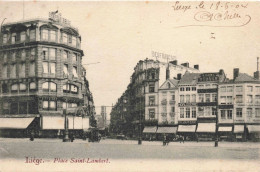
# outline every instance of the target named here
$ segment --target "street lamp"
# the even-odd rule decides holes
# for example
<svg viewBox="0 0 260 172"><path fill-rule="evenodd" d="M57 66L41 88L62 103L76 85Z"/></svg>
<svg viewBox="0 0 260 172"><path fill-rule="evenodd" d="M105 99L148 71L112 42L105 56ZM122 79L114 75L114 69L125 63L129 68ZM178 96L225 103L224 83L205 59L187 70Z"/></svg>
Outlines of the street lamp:
<svg viewBox="0 0 260 172"><path fill-rule="evenodd" d="M70 140L68 134L68 124L67 111L65 108L63 111L63 113L65 116L65 131L64 135L63 142L70 142Z"/></svg>

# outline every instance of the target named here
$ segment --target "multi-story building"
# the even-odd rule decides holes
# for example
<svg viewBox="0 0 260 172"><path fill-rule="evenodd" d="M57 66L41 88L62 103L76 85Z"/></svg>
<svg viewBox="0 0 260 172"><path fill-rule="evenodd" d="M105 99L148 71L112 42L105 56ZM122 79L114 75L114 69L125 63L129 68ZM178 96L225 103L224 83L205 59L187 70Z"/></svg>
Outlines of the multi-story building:
<svg viewBox="0 0 260 172"><path fill-rule="evenodd" d="M88 87L88 82L85 77L85 70L82 65L83 52L81 49L81 38L77 29L71 26L68 20L55 20L54 14L48 19L34 19L4 24L1 29L0 42L0 112L1 135L13 135L16 133L17 137L19 132L23 132L32 126L41 135L51 135L55 136L61 133L60 131L64 130L64 121L63 110L72 107L80 107L84 106L93 108L93 99ZM82 125L88 127L88 119L81 116L68 116L69 129L82 129ZM60 22L65 21L65 23Z"/></svg>
<svg viewBox="0 0 260 172"><path fill-rule="evenodd" d="M233 75L233 79L219 84L218 99L219 97L218 108L218 125L219 123L218 131L220 138L227 138L234 139L233 136L237 139L247 140L248 139L259 139L260 127L260 107L259 109L260 101L260 81L258 77L254 78L245 73L239 73L239 69L235 67Z"/></svg>

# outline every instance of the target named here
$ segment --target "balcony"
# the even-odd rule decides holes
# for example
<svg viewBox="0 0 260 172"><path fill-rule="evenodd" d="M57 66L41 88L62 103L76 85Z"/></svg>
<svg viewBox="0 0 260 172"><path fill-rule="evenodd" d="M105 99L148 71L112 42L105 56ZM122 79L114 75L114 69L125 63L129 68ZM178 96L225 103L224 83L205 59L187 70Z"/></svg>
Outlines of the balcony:
<svg viewBox="0 0 260 172"><path fill-rule="evenodd" d="M173 105L177 102L174 100L170 100L169 103L171 105Z"/></svg>
<svg viewBox="0 0 260 172"><path fill-rule="evenodd" d="M167 100L165 99L161 101L162 106L163 105L167 105Z"/></svg>

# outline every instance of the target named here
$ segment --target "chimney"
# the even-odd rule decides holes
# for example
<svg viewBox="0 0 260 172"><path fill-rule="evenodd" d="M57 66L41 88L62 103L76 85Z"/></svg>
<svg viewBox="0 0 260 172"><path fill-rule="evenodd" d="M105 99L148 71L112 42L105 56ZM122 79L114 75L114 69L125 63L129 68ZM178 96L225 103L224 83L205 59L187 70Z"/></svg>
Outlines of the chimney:
<svg viewBox="0 0 260 172"><path fill-rule="evenodd" d="M220 75L223 75L224 74L224 70L222 69L220 69L219 72Z"/></svg>
<svg viewBox="0 0 260 172"><path fill-rule="evenodd" d="M177 75L177 80L181 80L182 75L183 74L179 73Z"/></svg>
<svg viewBox="0 0 260 172"><path fill-rule="evenodd" d="M166 69L166 80L170 78L170 75L169 64Z"/></svg>
<svg viewBox="0 0 260 172"><path fill-rule="evenodd" d="M184 66L188 68L189 67L189 63L184 63L180 65Z"/></svg>
<svg viewBox="0 0 260 172"><path fill-rule="evenodd" d="M258 71L254 72L254 78L258 80L259 80L260 76L259 67L259 57L257 57L257 70Z"/></svg>
<svg viewBox="0 0 260 172"><path fill-rule="evenodd" d="M178 65L178 61L176 60L172 61L169 62L174 65Z"/></svg>
<svg viewBox="0 0 260 172"><path fill-rule="evenodd" d="M260 79L260 72L259 71L255 71L257 72L254 72L254 78L258 80Z"/></svg>
<svg viewBox="0 0 260 172"><path fill-rule="evenodd" d="M238 77L239 73L239 68L234 68L233 71L233 80L234 80Z"/></svg>
<svg viewBox="0 0 260 172"><path fill-rule="evenodd" d="M199 65L194 65L194 69L200 70L199 69Z"/></svg>

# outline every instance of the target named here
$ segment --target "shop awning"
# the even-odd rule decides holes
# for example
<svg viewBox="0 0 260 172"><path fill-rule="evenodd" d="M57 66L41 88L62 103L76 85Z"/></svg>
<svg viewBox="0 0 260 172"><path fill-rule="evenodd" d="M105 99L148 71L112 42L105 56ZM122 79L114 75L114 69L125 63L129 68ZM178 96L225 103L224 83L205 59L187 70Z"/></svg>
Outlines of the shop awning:
<svg viewBox="0 0 260 172"><path fill-rule="evenodd" d="M235 125L234 128L234 133L244 133L244 125Z"/></svg>
<svg viewBox="0 0 260 172"><path fill-rule="evenodd" d="M51 130L61 129L65 129L65 118L60 116L43 116L42 119L42 129Z"/></svg>
<svg viewBox="0 0 260 172"><path fill-rule="evenodd" d="M145 127L143 131L143 133L156 133L157 127Z"/></svg>
<svg viewBox="0 0 260 172"><path fill-rule="evenodd" d="M68 129L74 129L78 130L83 129L83 122L82 117L74 117L70 116L69 118L68 116Z"/></svg>
<svg viewBox="0 0 260 172"><path fill-rule="evenodd" d="M232 126L228 126L224 127L225 126L221 126L218 128L218 132L232 132Z"/></svg>
<svg viewBox="0 0 260 172"><path fill-rule="evenodd" d="M205 133L203 132L208 133L215 133L216 129L216 124L214 123L198 123L197 131L195 132L201 133Z"/></svg>
<svg viewBox="0 0 260 172"><path fill-rule="evenodd" d="M88 117L84 117L83 120L83 130L85 131L89 129L90 128L89 119Z"/></svg>
<svg viewBox="0 0 260 172"><path fill-rule="evenodd" d="M171 134L175 134L177 130L177 127L158 127L157 132L158 133L164 133Z"/></svg>
<svg viewBox="0 0 260 172"><path fill-rule="evenodd" d="M3 129L26 129L34 119L35 118L0 118L0 128Z"/></svg>
<svg viewBox="0 0 260 172"><path fill-rule="evenodd" d="M260 125L249 125L247 126L249 133L260 133Z"/></svg>
<svg viewBox="0 0 260 172"><path fill-rule="evenodd" d="M195 132L196 126L197 125L179 125L178 128L178 132Z"/></svg>

